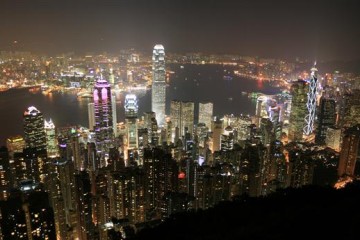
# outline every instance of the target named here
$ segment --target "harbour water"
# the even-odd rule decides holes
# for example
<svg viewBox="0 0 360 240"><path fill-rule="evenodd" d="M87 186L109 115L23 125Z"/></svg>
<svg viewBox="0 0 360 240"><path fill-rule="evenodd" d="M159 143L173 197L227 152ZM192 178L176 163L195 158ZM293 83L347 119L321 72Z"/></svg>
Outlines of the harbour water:
<svg viewBox="0 0 360 240"><path fill-rule="evenodd" d="M260 92L268 94L274 94L279 92L280 90L263 81L238 77L233 75L234 66L212 65L186 65L172 64L168 66L170 71L167 91L167 114L170 110L170 101L173 99L195 102L195 123L197 120L198 102L205 101L210 101L214 103L214 115L220 116L233 113L234 115L245 114L254 114L255 110L255 101L248 97L245 93L252 92ZM4 145L7 137L23 133L22 115L26 108L30 106L36 106L44 115L45 119L51 118L57 127L79 125L88 127L88 119L87 106L92 98L79 98L75 92L43 94L41 91L37 92L32 92L27 89L12 89L0 93L0 145ZM140 115L144 112L151 111L151 90L143 92L133 92L138 95L139 103L139 111ZM124 110L123 105L126 92L117 93L117 117L119 122L124 121Z"/></svg>

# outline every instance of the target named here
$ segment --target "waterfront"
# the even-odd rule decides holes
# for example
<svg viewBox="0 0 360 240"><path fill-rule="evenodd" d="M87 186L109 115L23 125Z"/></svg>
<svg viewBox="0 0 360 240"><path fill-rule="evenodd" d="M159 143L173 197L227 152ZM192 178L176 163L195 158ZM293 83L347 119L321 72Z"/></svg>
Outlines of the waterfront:
<svg viewBox="0 0 360 240"><path fill-rule="evenodd" d="M277 88L270 86L268 82L238 77L233 75L234 66L210 65L183 65L173 64L168 66L171 72L167 89L167 113L169 113L170 103L171 99L185 100L190 100L196 103L203 101L212 101L214 104L214 114L219 116L232 113L236 115L242 114L254 114L255 110L255 102L241 92L263 92L269 94L273 94L279 92ZM92 100L89 98L78 98L75 92L68 92L64 93L56 92L45 95L40 92L30 92L29 89L13 89L0 93L0 109L1 113L0 126L0 145L4 145L7 137L19 134L23 135L22 114L28 106L36 106L44 115L45 119L51 118L57 127L66 126L81 125L87 127L88 121L87 104ZM151 110L151 90L139 93L139 110L140 116L143 112ZM123 100L126 93L117 93L117 111L118 123L124 120ZM197 120L197 104L195 104L195 123Z"/></svg>

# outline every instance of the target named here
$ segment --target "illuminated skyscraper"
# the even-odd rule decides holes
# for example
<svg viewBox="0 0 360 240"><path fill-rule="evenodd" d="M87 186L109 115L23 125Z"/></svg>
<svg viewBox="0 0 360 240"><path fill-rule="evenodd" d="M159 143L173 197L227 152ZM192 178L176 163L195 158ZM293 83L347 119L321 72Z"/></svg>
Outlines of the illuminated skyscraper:
<svg viewBox="0 0 360 240"><path fill-rule="evenodd" d="M340 151L341 143L341 128L337 128L329 127L326 130L326 138L325 140L326 146L331 148L338 152Z"/></svg>
<svg viewBox="0 0 360 240"><path fill-rule="evenodd" d="M152 111L156 113L156 119L159 126L163 126L165 122L165 118L166 96L166 85L165 78L166 74L165 65L165 53L163 45L155 45L152 58L153 62L153 69L152 67L153 72L152 93Z"/></svg>
<svg viewBox="0 0 360 240"><path fill-rule="evenodd" d="M26 147L29 148L34 148L37 150L45 150L46 148L46 137L44 127L44 121L43 114L37 109L33 106L31 106L25 111L23 116L24 130L25 139Z"/></svg>
<svg viewBox="0 0 360 240"><path fill-rule="evenodd" d="M93 93L95 118L95 131L97 148L98 152L102 152L102 154L107 154L109 149L112 144L114 136L113 123L113 116L110 84L105 80L101 79L96 82Z"/></svg>
<svg viewBox="0 0 360 240"><path fill-rule="evenodd" d="M179 128L180 134L180 136L185 136L186 131L187 132L191 135L193 134L194 124L194 102L186 101L182 101L172 100L171 103L171 116L172 126L175 130L175 128Z"/></svg>
<svg viewBox="0 0 360 240"><path fill-rule="evenodd" d="M55 132L55 126L51 119L48 121L45 120L45 130L46 134L47 150L47 156L50 157L55 157L58 155L57 142Z"/></svg>
<svg viewBox="0 0 360 240"><path fill-rule="evenodd" d="M326 133L327 128L332 127L334 127L336 122L336 104L334 99L324 98L326 97L321 97L320 102L320 104L318 116L318 126L317 128L315 140L317 144L323 144L325 143Z"/></svg>
<svg viewBox="0 0 360 240"><path fill-rule="evenodd" d="M115 138L116 137L118 136L117 125L117 121L116 104L116 97L113 93L111 97L112 111L112 125Z"/></svg>
<svg viewBox="0 0 360 240"><path fill-rule="evenodd" d="M203 123L209 128L211 127L211 123L213 116L213 103L209 102L205 102L203 103L199 103L199 123Z"/></svg>
<svg viewBox="0 0 360 240"><path fill-rule="evenodd" d="M94 103L89 103L88 106L88 112L89 128L90 130L94 130L95 122L95 116L94 107Z"/></svg>
<svg viewBox="0 0 360 240"><path fill-rule="evenodd" d="M128 148L130 149L139 147L138 146L138 144L137 139L138 141L137 132L137 127L136 123L138 111L138 104L136 95L132 94L127 94L125 98L125 116L127 127L127 140Z"/></svg>
<svg viewBox="0 0 360 240"><path fill-rule="evenodd" d="M338 169L338 176L354 176L356 162L358 161L360 152L359 150L360 148L360 125L358 125L346 130L344 133L342 145L341 149L340 158Z"/></svg>
<svg viewBox="0 0 360 240"><path fill-rule="evenodd" d="M25 146L25 142L22 136L18 135L17 136L9 137L6 142L6 146L9 152L9 153L13 154L14 153L21 153L23 150Z"/></svg>
<svg viewBox="0 0 360 240"><path fill-rule="evenodd" d="M290 117L289 122L289 128L288 135L289 141L300 141L302 140L303 132L305 121L305 117L307 113L307 109L306 105L307 97L308 84L305 81L301 80L296 81L298 82L294 82L291 88L291 92L292 98Z"/></svg>
<svg viewBox="0 0 360 240"><path fill-rule="evenodd" d="M305 119L305 123L304 132L305 135L309 135L313 132L314 128L315 115L316 107L317 84L317 73L316 62L314 66L311 70L311 76L309 84L308 94L307 103L308 114Z"/></svg>
<svg viewBox="0 0 360 240"><path fill-rule="evenodd" d="M137 98L135 94L127 94L125 98L125 103L124 108L125 106L125 116L127 119L130 118L137 118L138 110L138 103Z"/></svg>

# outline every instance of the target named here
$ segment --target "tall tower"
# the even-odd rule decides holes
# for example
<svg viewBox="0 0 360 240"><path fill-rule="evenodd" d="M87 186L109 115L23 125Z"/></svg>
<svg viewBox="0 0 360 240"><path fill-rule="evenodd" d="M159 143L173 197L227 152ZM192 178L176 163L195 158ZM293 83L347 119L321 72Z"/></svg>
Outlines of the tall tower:
<svg viewBox="0 0 360 240"><path fill-rule="evenodd" d="M94 130L95 122L95 118L94 103L88 103L88 115L89 125L89 129L93 131Z"/></svg>
<svg viewBox="0 0 360 240"><path fill-rule="evenodd" d="M303 132L305 121L304 121L307 111L306 105L308 84L303 80L299 80L296 82L294 82L291 88L292 101L291 105L292 105L290 114L289 123L289 128L288 135L289 141L300 141L302 140Z"/></svg>
<svg viewBox="0 0 360 240"><path fill-rule="evenodd" d="M309 135L313 132L314 128L315 115L316 107L317 84L317 73L316 62L311 70L311 77L309 82L309 86L307 104L308 114L305 119L305 123L304 132L305 135Z"/></svg>
<svg viewBox="0 0 360 240"><path fill-rule="evenodd" d="M55 132L55 126L51 119L48 121L45 120L45 130L46 134L47 150L47 156L50 157L56 157L58 154L57 144Z"/></svg>
<svg viewBox="0 0 360 240"><path fill-rule="evenodd" d="M125 117L127 129L127 139L128 149L137 148L138 144L137 139L138 141L137 132L137 127L136 123L138 111L138 104L136 95L132 94L127 94L125 98Z"/></svg>
<svg viewBox="0 0 360 240"><path fill-rule="evenodd" d="M29 148L34 148L37 150L45 150L46 148L46 137L44 127L44 120L43 115L36 107L32 106L25 111L23 116L24 130L26 147Z"/></svg>
<svg viewBox="0 0 360 240"><path fill-rule="evenodd" d="M113 125L113 115L112 110L111 91L110 84L105 80L101 79L96 82L94 89L93 96L94 102L95 124L95 130L97 149L98 152L107 153L111 145L114 136Z"/></svg>
<svg viewBox="0 0 360 240"><path fill-rule="evenodd" d="M153 71L152 94L152 111L156 113L156 119L159 126L163 126L165 122L165 118L166 96L166 86L165 77L166 73L165 68L165 53L163 45L156 45L153 50L153 58L152 56L153 64Z"/></svg>
<svg viewBox="0 0 360 240"><path fill-rule="evenodd" d="M357 125L353 127L348 129L344 132L344 133L339 162L338 171L338 176L340 177L345 175L348 176L354 176L356 162L358 161L360 152L359 150L360 146L360 125Z"/></svg>
<svg viewBox="0 0 360 240"><path fill-rule="evenodd" d="M204 103L199 103L199 123L203 123L209 128L211 127L211 123L213 116L213 103L211 102L202 102Z"/></svg>
<svg viewBox="0 0 360 240"><path fill-rule="evenodd" d="M115 138L116 137L118 136L117 125L117 117L116 102L116 98L115 94L112 94L111 96L112 112L112 125Z"/></svg>
<svg viewBox="0 0 360 240"><path fill-rule="evenodd" d="M180 133L180 136L184 136L186 132L185 129L186 127L188 132L192 135L193 134L194 116L194 102L186 101L171 100L171 119L173 127L174 128L178 128Z"/></svg>
<svg viewBox="0 0 360 240"><path fill-rule="evenodd" d="M316 133L315 142L318 144L323 144L325 143L327 128L331 127L335 127L336 119L336 104L334 99L327 98L325 97L321 97L320 102L320 104L318 116L318 125Z"/></svg>

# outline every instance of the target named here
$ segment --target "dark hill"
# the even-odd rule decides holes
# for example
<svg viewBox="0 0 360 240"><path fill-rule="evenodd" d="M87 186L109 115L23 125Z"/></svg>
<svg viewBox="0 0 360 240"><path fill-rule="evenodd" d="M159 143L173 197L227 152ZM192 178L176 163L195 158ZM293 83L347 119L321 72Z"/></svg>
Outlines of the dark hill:
<svg viewBox="0 0 360 240"><path fill-rule="evenodd" d="M230 202L224 202L211 209L194 212L176 214L157 227L140 231L135 239L177 239L186 240L195 239L199 240L256 239L345 239L360 239L359 225L360 221L360 182L355 182L344 189L338 190L313 186L309 186L299 189L284 189L267 197L259 198L242 197Z"/></svg>

